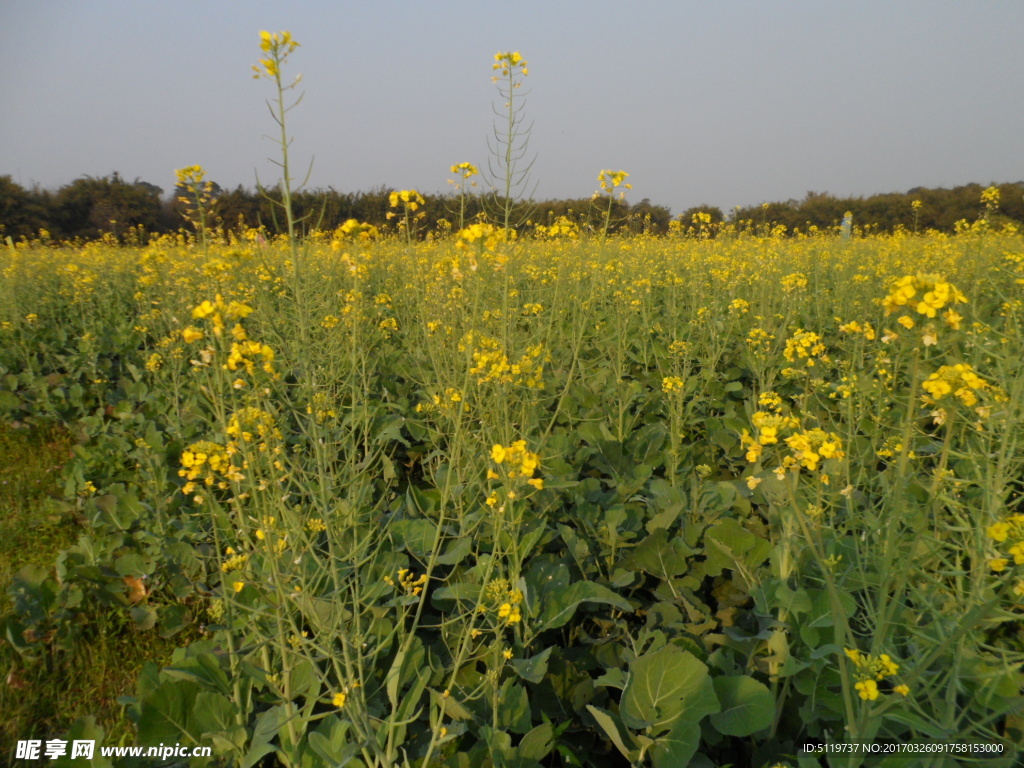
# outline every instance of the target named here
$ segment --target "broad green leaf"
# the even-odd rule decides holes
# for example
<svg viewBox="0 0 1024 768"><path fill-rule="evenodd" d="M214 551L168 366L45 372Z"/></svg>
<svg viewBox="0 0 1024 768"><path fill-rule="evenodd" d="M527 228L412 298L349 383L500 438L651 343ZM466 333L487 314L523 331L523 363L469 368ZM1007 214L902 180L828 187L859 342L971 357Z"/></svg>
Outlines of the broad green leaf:
<svg viewBox="0 0 1024 768"><path fill-rule="evenodd" d="M345 765L359 750L361 745L346 738L350 726L348 722L332 714L323 720L314 731L310 732L307 740L311 750L326 761L327 765L334 766Z"/></svg>
<svg viewBox="0 0 1024 768"><path fill-rule="evenodd" d="M395 541L395 549L407 549L411 554L417 557L427 557L432 549L436 533L436 524L426 519L408 519L393 522L388 527Z"/></svg>
<svg viewBox="0 0 1024 768"><path fill-rule="evenodd" d="M452 695L445 697L441 692L432 689L430 692L431 699L434 705L439 707L444 717L459 721L471 720L474 716L472 712L461 703Z"/></svg>
<svg viewBox="0 0 1024 768"><path fill-rule="evenodd" d="M706 666L690 653L670 644L656 651L637 658L630 666L629 678L621 699L620 715L625 725L637 730L650 729L649 732L656 735L672 729L680 719L696 724L705 715L719 711L720 706Z"/></svg>
<svg viewBox="0 0 1024 768"><path fill-rule="evenodd" d="M231 730L234 725L235 708L229 699L218 693L207 691L198 694L192 707L192 721L196 730L201 734L211 734L215 732L226 732Z"/></svg>
<svg viewBox="0 0 1024 768"><path fill-rule="evenodd" d="M199 744L201 733L190 730L189 714L200 689L196 684L178 680L167 680L162 682L146 696L140 699L140 715L136 724L139 743L152 744L182 742L189 741L194 744Z"/></svg>
<svg viewBox="0 0 1024 768"><path fill-rule="evenodd" d="M585 581L572 582L565 590L550 590L543 597L543 609L540 617L543 625L537 631L561 627L570 619L579 605L584 602L599 603L610 605L620 610L632 613L633 609L630 603L609 588L595 582Z"/></svg>
<svg viewBox="0 0 1024 768"><path fill-rule="evenodd" d="M776 600L775 607L787 611L793 616L808 612L812 607L812 601L806 590L802 588L794 590L788 586L785 582L781 582L776 586L775 595Z"/></svg>
<svg viewBox="0 0 1024 768"><path fill-rule="evenodd" d="M275 747L272 743L266 742L260 743L251 743L249 749L240 762L240 768L253 768L268 754L274 752Z"/></svg>
<svg viewBox="0 0 1024 768"><path fill-rule="evenodd" d="M762 683L747 676L726 676L713 679L714 688L721 706L721 711L710 715L710 723L721 733L728 736L745 737L770 726L775 716L775 701L769 689Z"/></svg>
<svg viewBox="0 0 1024 768"><path fill-rule="evenodd" d="M292 668L290 678L290 687L293 696L310 696L314 697L319 694L321 682L315 666L307 659L302 659Z"/></svg>
<svg viewBox="0 0 1024 768"><path fill-rule="evenodd" d="M153 569L153 562L137 553L132 553L118 557L114 563L115 570L122 576L140 576L149 574Z"/></svg>
<svg viewBox="0 0 1024 768"><path fill-rule="evenodd" d="M507 678L502 685L498 699L497 720L499 727L510 730L515 733L524 734L530 730L530 707L526 689L512 678Z"/></svg>
<svg viewBox="0 0 1024 768"><path fill-rule="evenodd" d="M514 659L510 662L512 667L521 678L535 684L539 684L547 673L548 664L548 660L554 648L550 646L536 655L527 659Z"/></svg>
<svg viewBox="0 0 1024 768"><path fill-rule="evenodd" d="M69 747L64 755L54 760L47 759L41 764L56 768L100 768L111 768L112 764L111 760L101 755L100 749L94 749L92 760L85 760L80 757L71 758L71 748L72 741L81 740L91 740L98 744L104 744L104 729L97 725L93 716L85 716L77 719L66 734L61 735L60 738L66 740Z"/></svg>
<svg viewBox="0 0 1024 768"><path fill-rule="evenodd" d="M151 629L157 624L157 612L155 608L151 606L138 605L131 608L130 613L138 629L144 631Z"/></svg>
<svg viewBox="0 0 1024 768"><path fill-rule="evenodd" d="M725 518L708 529L705 533L706 555L705 570L708 575L717 575L725 568L741 568L751 571L761 565L770 556L771 544L745 528L735 519Z"/></svg>
<svg viewBox="0 0 1024 768"><path fill-rule="evenodd" d="M251 740L253 744L258 744L270 742L284 724L288 716L284 705L276 705L261 713L256 721Z"/></svg>
<svg viewBox="0 0 1024 768"><path fill-rule="evenodd" d="M624 566L628 568L638 568L653 576L666 580L686 572L690 566L688 558L696 552L689 548L681 538L677 537L670 538L667 530L663 528L656 530L636 547Z"/></svg>
<svg viewBox="0 0 1024 768"><path fill-rule="evenodd" d="M516 748L516 754L518 759L538 762L544 759L552 750L554 738L554 731L550 723L545 723L535 727L524 736Z"/></svg>
<svg viewBox="0 0 1024 768"><path fill-rule="evenodd" d="M613 714L589 704L587 709L595 719L597 723L608 736L619 751L627 760L634 761L636 754L636 749L631 735L621 720Z"/></svg>
<svg viewBox="0 0 1024 768"><path fill-rule="evenodd" d="M657 738L651 748L649 753L655 768L680 768L688 765L700 744L701 730L697 722L686 719L679 719L668 733Z"/></svg>

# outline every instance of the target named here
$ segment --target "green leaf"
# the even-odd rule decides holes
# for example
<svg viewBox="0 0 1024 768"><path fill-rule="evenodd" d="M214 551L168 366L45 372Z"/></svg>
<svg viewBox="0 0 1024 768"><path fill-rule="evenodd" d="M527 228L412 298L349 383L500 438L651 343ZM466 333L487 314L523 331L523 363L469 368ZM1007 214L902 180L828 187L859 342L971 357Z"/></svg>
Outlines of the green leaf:
<svg viewBox="0 0 1024 768"><path fill-rule="evenodd" d="M517 674L522 678L527 681L535 684L539 684L547 673L548 665L548 660L554 648L550 646L542 652L528 659L515 659L511 660L511 665Z"/></svg>
<svg viewBox="0 0 1024 768"><path fill-rule="evenodd" d="M442 553L436 557L435 562L438 565L457 565L469 555L472 550L472 540L468 537L462 537L446 542Z"/></svg>
<svg viewBox="0 0 1024 768"><path fill-rule="evenodd" d="M283 704L274 706L258 715L251 739L253 744L269 743L283 726L288 716L286 708Z"/></svg>
<svg viewBox="0 0 1024 768"><path fill-rule="evenodd" d="M634 762L636 754L636 748L631 735L620 719L612 713L588 704L587 709L601 728L609 737L620 752L627 760Z"/></svg>
<svg viewBox="0 0 1024 768"><path fill-rule="evenodd" d="M644 729L655 735L671 730L681 718L695 724L705 715L719 711L720 707L707 667L690 653L671 644L656 651L637 658L630 666L629 678L621 699L620 716L626 725L637 730Z"/></svg>
<svg viewBox="0 0 1024 768"><path fill-rule="evenodd" d="M16 395L11 392L5 391L0 391L0 412L8 412L16 410L20 405L20 400Z"/></svg>
<svg viewBox="0 0 1024 768"><path fill-rule="evenodd" d="M104 744L104 729L97 725L93 716L85 716L77 719L68 732L60 737L68 742L69 747L64 755L54 760L46 760L44 764L56 768L111 768L112 763L108 758L101 755L100 749L94 749L93 756L91 760L85 760L80 757L72 758L70 746L76 740L91 740L98 744Z"/></svg>
<svg viewBox="0 0 1024 768"><path fill-rule="evenodd" d="M157 612L155 608L151 606L136 606L130 609L131 616L136 623L136 627L140 630L145 631L153 628L157 622Z"/></svg>
<svg viewBox="0 0 1024 768"><path fill-rule="evenodd" d="M689 569L689 557L695 554L695 551L688 547L680 537L669 538L669 533L665 528L656 530L635 548L631 556L623 566L627 568L638 568L651 575L667 580L684 573Z"/></svg>
<svg viewBox="0 0 1024 768"><path fill-rule="evenodd" d="M301 659L292 669L290 675L290 688L293 696L316 697L319 693L321 682L315 666L307 659Z"/></svg>
<svg viewBox="0 0 1024 768"><path fill-rule="evenodd" d="M710 722L719 732L727 736L745 737L770 726L775 716L775 701L769 689L762 683L747 676L726 676L713 679L714 689L721 705L721 711L710 716Z"/></svg>
<svg viewBox="0 0 1024 768"><path fill-rule="evenodd" d="M405 549L417 557L427 557L432 549L436 533L436 526L432 521L421 519L409 519L396 521L390 524L388 528L394 537L396 549Z"/></svg>
<svg viewBox="0 0 1024 768"><path fill-rule="evenodd" d="M362 745L357 741L345 739L351 724L335 716L331 715L324 719L314 731L310 732L307 740L310 749L325 761L327 765L334 766L345 765L360 749Z"/></svg>
<svg viewBox="0 0 1024 768"><path fill-rule="evenodd" d="M517 759L540 762L552 751L554 739L554 731L550 723L545 723L535 727L522 738L516 749Z"/></svg>
<svg viewBox="0 0 1024 768"><path fill-rule="evenodd" d="M498 699L497 718L499 727L507 729L513 732L523 734L530 730L531 721L529 701L526 689L512 678L507 678L502 685Z"/></svg>
<svg viewBox="0 0 1024 768"><path fill-rule="evenodd" d="M893 711L885 714L885 718L909 727L915 730L919 733L934 740L945 740L949 738L949 733L944 729L929 721L910 712L902 711Z"/></svg>
<svg viewBox="0 0 1024 768"><path fill-rule="evenodd" d="M140 714L137 724L137 736L139 743L148 744L170 743L187 741L198 745L200 733L191 731L189 725L189 713L200 690L198 686L193 683L175 680L166 680L140 698Z"/></svg>
<svg viewBox="0 0 1024 768"><path fill-rule="evenodd" d="M761 565L770 556L771 544L745 528L734 518L724 518L705 532L706 555L705 570L708 575L717 575L725 568L740 569L751 571Z"/></svg>
<svg viewBox="0 0 1024 768"><path fill-rule="evenodd" d="M541 626L536 631L558 628L568 622L579 605L585 602L607 604L629 613L633 613L633 607L628 601L604 585L588 581L578 581L571 584L565 590L550 590L543 596L543 609L541 613Z"/></svg>
<svg viewBox="0 0 1024 768"><path fill-rule="evenodd" d="M258 764L262 758L275 750L275 746L267 742L261 743L253 743L248 751L241 760L240 768L252 768Z"/></svg>
<svg viewBox="0 0 1024 768"><path fill-rule="evenodd" d="M700 743L701 733L700 727L697 723L686 720L678 720L670 731L656 740L649 753L655 768L679 768L688 765L695 753Z"/></svg>
<svg viewBox="0 0 1024 768"><path fill-rule="evenodd" d="M452 695L445 697L441 692L431 689L430 696L434 705L440 709L444 717L460 721L472 720L474 716L472 712L461 703Z"/></svg>
<svg viewBox="0 0 1024 768"><path fill-rule="evenodd" d="M192 710L192 719L195 729L204 736L217 732L226 732L232 730L234 723L235 707L226 697L218 693L210 692L201 692L196 697Z"/></svg>
<svg viewBox="0 0 1024 768"><path fill-rule="evenodd" d="M795 590L791 588L784 582L780 582L775 591L776 603L776 607L787 611L794 616L810 611L812 607L812 601L806 590L802 588Z"/></svg>

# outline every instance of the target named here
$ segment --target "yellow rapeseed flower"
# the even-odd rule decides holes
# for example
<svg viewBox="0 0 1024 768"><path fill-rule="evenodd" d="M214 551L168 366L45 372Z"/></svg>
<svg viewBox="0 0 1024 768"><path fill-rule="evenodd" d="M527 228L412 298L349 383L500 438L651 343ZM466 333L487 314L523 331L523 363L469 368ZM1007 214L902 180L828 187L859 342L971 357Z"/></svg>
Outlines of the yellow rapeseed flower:
<svg viewBox="0 0 1024 768"><path fill-rule="evenodd" d="M867 700L876 700L879 696L877 684L874 680L866 680L855 683L855 687L859 694L860 698Z"/></svg>

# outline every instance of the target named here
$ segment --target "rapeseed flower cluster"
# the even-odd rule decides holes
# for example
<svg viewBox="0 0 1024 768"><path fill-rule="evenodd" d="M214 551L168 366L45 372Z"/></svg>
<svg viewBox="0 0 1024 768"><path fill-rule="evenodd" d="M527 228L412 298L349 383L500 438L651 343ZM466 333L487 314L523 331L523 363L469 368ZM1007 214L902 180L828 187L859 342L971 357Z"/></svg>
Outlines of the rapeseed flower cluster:
<svg viewBox="0 0 1024 768"><path fill-rule="evenodd" d="M785 342L784 355L787 361L794 362L803 361L807 367L812 367L819 361L826 363L831 362L826 354L826 348L820 335L815 332L799 329Z"/></svg>
<svg viewBox="0 0 1024 768"><path fill-rule="evenodd" d="M975 405L978 401L977 392L989 390L991 385L979 376L969 364L958 364L949 366L943 366L933 373L922 384L922 388L928 393L921 398L927 405L932 405L952 393L960 402L969 407Z"/></svg>
<svg viewBox="0 0 1024 768"><path fill-rule="evenodd" d="M496 464L502 466L505 471L505 476L510 479L525 478L527 483L537 489L543 489L543 479L533 477L539 466L539 456L527 449L525 440L517 440L507 447L500 444L493 445L490 454L491 460ZM492 471L488 472L489 479L497 479L498 475Z"/></svg>
<svg viewBox="0 0 1024 768"><path fill-rule="evenodd" d="M394 208L403 208L410 212L416 212L421 206L425 205L425 200L421 194L415 190L402 190L400 191L392 191L389 195L389 207ZM386 215L389 219L395 216L395 213L390 212Z"/></svg>
<svg viewBox="0 0 1024 768"><path fill-rule="evenodd" d="M494 55L495 60L491 70L500 71L501 76L508 76L513 72L518 69L523 76L528 76L529 72L526 62L518 51L513 52L499 52ZM497 81L497 75L491 79Z"/></svg>
<svg viewBox="0 0 1024 768"><path fill-rule="evenodd" d="M998 547L1000 556L989 559L989 565L993 571L1000 572L1004 571L1012 560L1013 565L1024 565L1024 514L1013 514L990 526L987 530L988 537L997 545L1005 545Z"/></svg>
<svg viewBox="0 0 1024 768"><path fill-rule="evenodd" d="M334 230L332 234L332 248L337 251L344 242L356 239L364 242L376 239L381 235L378 228L368 223L359 222L358 219L350 218Z"/></svg>
<svg viewBox="0 0 1024 768"><path fill-rule="evenodd" d="M418 576L412 571L406 568L401 568L396 572L397 580L387 575L383 577L383 581L389 585L397 588L409 595L418 597L429 580L426 572Z"/></svg>
<svg viewBox="0 0 1024 768"><path fill-rule="evenodd" d="M774 391L769 390L762 393L758 398L758 404L772 412L777 413L782 413L783 398Z"/></svg>
<svg viewBox="0 0 1024 768"><path fill-rule="evenodd" d="M273 365L275 353L268 345L250 339L240 322L235 322L230 332L233 340L223 368L233 372L243 371L252 377L258 363L264 372L274 377L278 377ZM238 301L226 302L218 293L213 301L205 300L191 310L193 319L205 320L210 324L213 336L219 338L224 336L227 323L244 319L252 313L252 308ZM189 326L181 331L181 337L187 343L194 343L205 338L205 332L194 326ZM215 355L214 348L207 348L200 353L200 360L194 362L195 365L210 365ZM235 379L234 388L241 389L248 385L243 379Z"/></svg>
<svg viewBox="0 0 1024 768"><path fill-rule="evenodd" d="M280 73L280 66L295 49L301 46L292 37L289 31L283 31L279 33L272 33L265 31L260 31L260 48L268 57L260 59L259 65L252 65L254 79L265 77L276 79Z"/></svg>
<svg viewBox="0 0 1024 768"><path fill-rule="evenodd" d="M437 411L453 411L460 409L465 413L470 412L469 404L465 402L462 392L455 388L447 387L443 395L435 394L431 395L429 400L424 402L418 403L415 408L416 413L425 413Z"/></svg>
<svg viewBox="0 0 1024 768"><path fill-rule="evenodd" d="M840 324L838 330L843 333L854 335L862 335L866 340L873 341L876 337L876 332L873 326L869 322L861 323L857 321L851 321L844 324Z"/></svg>
<svg viewBox="0 0 1024 768"><path fill-rule="evenodd" d="M834 433L828 433L818 427L811 430L799 433L786 438L786 443L793 452L792 456L786 456L783 460L784 467L788 469L803 467L812 471L818 469L818 463L824 459L840 459L845 457L840 438Z"/></svg>
<svg viewBox="0 0 1024 768"><path fill-rule="evenodd" d="M221 565L221 571L224 573L242 569L248 561L250 555L246 553L240 553L230 546L225 549L225 558Z"/></svg>
<svg viewBox="0 0 1024 768"><path fill-rule="evenodd" d="M881 692L877 684L898 674L899 665L894 662L888 654L881 654L876 656L862 653L856 649L844 649L845 654L853 663L857 670L855 687L860 698L867 701L873 701L879 698ZM901 684L891 687L892 692L907 696L910 690L908 686Z"/></svg>
<svg viewBox="0 0 1024 768"><path fill-rule="evenodd" d="M227 446L207 440L191 443L180 457L181 468L178 474L188 480L182 489L184 494L191 495L199 485L227 489L230 481L240 481L245 477L230 461L236 450L231 444ZM197 501L201 501L201 497L197 497Z"/></svg>
<svg viewBox="0 0 1024 768"><path fill-rule="evenodd" d="M580 234L580 228L578 224L562 214L553 220L551 224L547 226L539 224L535 226L534 234L538 239L547 240L555 240L562 239L575 240L579 238Z"/></svg>
<svg viewBox="0 0 1024 768"><path fill-rule="evenodd" d="M630 174L622 170L614 171L605 169L601 170L597 178L600 184L602 190L605 194L612 195L619 189L628 190L632 189L632 185L624 181Z"/></svg>
<svg viewBox="0 0 1024 768"><path fill-rule="evenodd" d="M846 455L842 448L842 442L838 435L817 428L797 431L786 437L782 433L800 429L799 421L794 417L771 412L757 411L751 419L757 434L753 436L746 430L742 430L741 441L747 462L754 463L761 461L765 447L783 442L791 452L782 458L780 467L775 471L781 477L783 472L804 469L815 471L824 459L843 459Z"/></svg>
<svg viewBox="0 0 1024 768"><path fill-rule="evenodd" d="M450 169L451 173L459 175L463 183L467 180L475 176L479 175L479 169L471 163L467 162L452 165ZM455 184L455 182L449 180L449 183ZM475 181L470 183L475 185ZM464 187L459 185L460 189Z"/></svg>
<svg viewBox="0 0 1024 768"><path fill-rule="evenodd" d="M361 683L355 682L350 685L346 685L343 689L335 693L330 699L332 706L338 709L344 709L354 689L361 687Z"/></svg>
<svg viewBox="0 0 1024 768"><path fill-rule="evenodd" d="M281 447L273 444L283 439L282 434L271 414L256 407L244 407L231 416L226 431L228 436L246 443L256 442L258 450L265 452L281 453Z"/></svg>
<svg viewBox="0 0 1024 768"><path fill-rule="evenodd" d="M522 620L521 607L524 596L521 590L511 586L508 580L503 578L491 580L486 586L484 592L484 601L477 606L477 612L483 614L492 613L509 625L518 623Z"/></svg>
<svg viewBox="0 0 1024 768"><path fill-rule="evenodd" d="M728 306L729 314L748 314L750 307L750 303L746 300L741 298L737 298L732 300Z"/></svg>
<svg viewBox="0 0 1024 768"><path fill-rule="evenodd" d="M225 302L221 295L217 294L214 301L205 300L191 310L193 319L209 319L214 335L218 337L222 337L226 326L225 322L243 319L252 313L253 309L247 305L237 301ZM244 340L246 336L240 325L236 324L232 331L236 339Z"/></svg>
<svg viewBox="0 0 1024 768"><path fill-rule="evenodd" d="M664 377L662 381L662 391L667 394L683 391L685 384L684 380L682 378L675 376Z"/></svg>
<svg viewBox="0 0 1024 768"><path fill-rule="evenodd" d="M275 355L272 349L268 345L255 341L245 341L241 342L233 342L224 368L231 371L244 370L248 375L253 375L257 363L261 362L261 367L264 372L276 376L275 370L273 366ZM244 386L244 382L235 382L239 389Z"/></svg>
<svg viewBox="0 0 1024 768"><path fill-rule="evenodd" d="M486 222L476 222L456 232L456 247L465 250L475 243L483 252L491 252L509 234L503 229Z"/></svg>
<svg viewBox="0 0 1024 768"><path fill-rule="evenodd" d="M755 355L763 357L768 355L771 350L772 344L776 336L761 328L752 328L749 332L746 341L749 350Z"/></svg>
<svg viewBox="0 0 1024 768"><path fill-rule="evenodd" d="M199 165L191 165L176 171L177 186L186 193L177 197L177 201L184 206L183 216L189 222L199 228L206 226L206 213L210 208L214 200L214 186L212 182L205 179L205 170Z"/></svg>
<svg viewBox="0 0 1024 768"><path fill-rule="evenodd" d="M306 407L307 414L312 415L317 424L322 424L331 419L337 418L337 412L333 406L333 402L329 394L325 392L315 392L310 403Z"/></svg>
<svg viewBox="0 0 1024 768"><path fill-rule="evenodd" d="M516 362L511 362L500 341L490 336L480 335L470 332L465 335L459 346L460 351L464 351L473 347L470 374L476 376L478 383L503 383L526 387L530 389L543 389L544 385L543 379L544 365L552 360L543 343L530 346Z"/></svg>
<svg viewBox="0 0 1024 768"><path fill-rule="evenodd" d="M787 275L782 278L781 283L786 293L791 294L807 288L808 284L808 279L804 273L796 272Z"/></svg>
<svg viewBox="0 0 1024 768"><path fill-rule="evenodd" d="M887 315L891 315L903 307L910 307L919 314L934 319L942 308L949 307L942 317L951 328L957 329L963 319L950 305L967 302L967 298L953 285L937 274L918 274L901 277L893 285L889 294L881 301Z"/></svg>

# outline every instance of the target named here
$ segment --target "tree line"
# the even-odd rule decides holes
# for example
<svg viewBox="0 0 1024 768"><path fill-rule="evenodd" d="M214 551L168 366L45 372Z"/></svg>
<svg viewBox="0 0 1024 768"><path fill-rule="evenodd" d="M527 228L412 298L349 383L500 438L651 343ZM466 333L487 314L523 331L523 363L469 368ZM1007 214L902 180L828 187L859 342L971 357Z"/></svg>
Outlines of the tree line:
<svg viewBox="0 0 1024 768"><path fill-rule="evenodd" d="M669 208L644 199L637 203L615 200L612 212L612 231L661 234L703 222L713 234L716 225L726 221L753 227L786 227L787 232L835 228L850 211L855 225L887 232L897 229L952 231L958 220L974 221L986 213L998 221L1024 223L1024 182L997 185L1000 200L996 210L986 210L980 201L984 188L978 183L946 189L915 188L906 192L845 199L811 191L802 199L732 209L727 218L717 206L694 206L673 219ZM153 234L176 232L185 225L184 189L175 188L168 197L159 186L137 179L129 182L116 172L104 177L83 176L55 191L22 187L8 175L0 176L0 236L33 239L45 230L53 240L89 240L112 235L120 240L142 232ZM332 187L297 192L292 204L308 229L332 230L351 218L385 229L394 227L388 216L390 188L384 186L369 191L341 192ZM262 192L240 186L230 190L211 185L212 211L215 226L225 231L264 226L271 232L279 232L285 223L276 220L271 199L277 194L274 188ZM563 217L583 230L601 231L607 203L581 198L526 203L527 227L548 226ZM460 202L454 195L424 194L423 217L417 230L420 234L459 226ZM465 223L484 211L481 195L466 195L463 215Z"/></svg>
<svg viewBox="0 0 1024 768"><path fill-rule="evenodd" d="M854 226L869 227L872 231L891 232L901 228L910 231L934 230L953 232L958 221L974 222L986 216L991 224L1014 223L1020 227L1024 222L1024 181L1013 183L995 184L988 187L973 183L955 187L951 189L916 187L904 193L877 194L866 197L835 197L826 193L808 192L802 200L792 200L734 209L730 217L733 221L773 226L784 225L788 231L806 232L812 227L824 229L840 225L846 213L851 213ZM982 193L991 186L998 190L998 204L989 208L982 201Z"/></svg>

